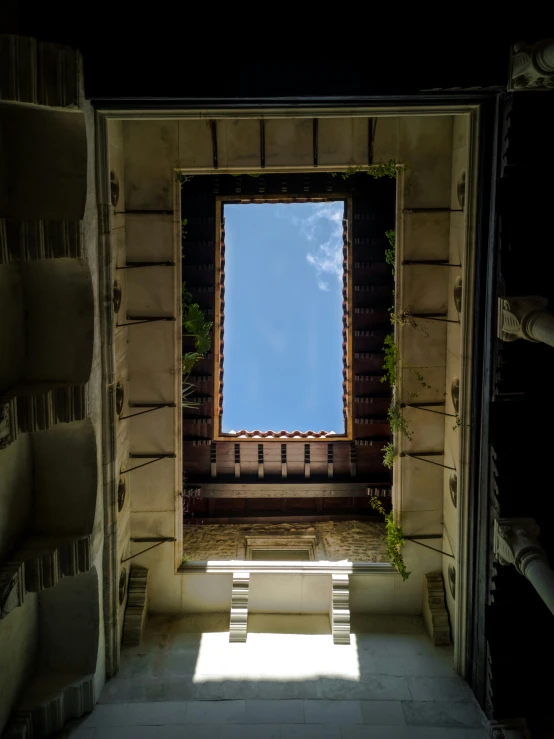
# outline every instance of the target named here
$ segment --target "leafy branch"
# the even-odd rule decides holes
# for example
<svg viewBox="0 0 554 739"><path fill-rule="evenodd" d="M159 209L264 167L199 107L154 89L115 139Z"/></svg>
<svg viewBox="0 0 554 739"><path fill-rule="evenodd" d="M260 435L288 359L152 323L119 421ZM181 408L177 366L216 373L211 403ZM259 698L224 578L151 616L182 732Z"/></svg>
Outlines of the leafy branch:
<svg viewBox="0 0 554 739"><path fill-rule="evenodd" d="M386 535L387 555L390 562L401 576L403 581L407 580L410 574L405 565L401 551L405 543L405 537L401 527L394 522L393 512L387 513L378 498L372 497L370 500L371 507L379 513L384 516L386 531Z"/></svg>
<svg viewBox="0 0 554 739"><path fill-rule="evenodd" d="M391 247L385 250L385 259L386 263L392 267L392 272L394 276L396 242L396 235L395 230L388 230L384 233Z"/></svg>
<svg viewBox="0 0 554 739"><path fill-rule="evenodd" d="M410 429L408 423L402 414L400 409L400 405L396 402L392 402L387 413L391 430L394 433L400 433L410 440L413 438L413 433Z"/></svg>
<svg viewBox="0 0 554 739"><path fill-rule="evenodd" d="M189 337L194 339L194 351L184 353L182 359L182 407L187 408L195 408L199 405L190 399L196 388L188 379L195 364L202 359L210 349L212 322L206 322L203 314L197 303L192 303L192 295L186 288L186 283L182 284L182 319L183 337Z"/></svg>
<svg viewBox="0 0 554 739"><path fill-rule="evenodd" d="M181 173L177 173L176 176L176 182L180 183L181 184L187 183L193 179L194 175L187 174Z"/></svg>
<svg viewBox="0 0 554 739"><path fill-rule="evenodd" d="M394 310L394 307L389 310L391 323L394 325L399 325L403 327L408 326L420 331L428 338L429 334L415 319L411 314L409 306L399 306L398 312Z"/></svg>
<svg viewBox="0 0 554 739"><path fill-rule="evenodd" d="M387 469L392 469L396 455L396 450L395 446L392 441L383 448L383 464Z"/></svg>
<svg viewBox="0 0 554 739"><path fill-rule="evenodd" d="M375 179L379 179L385 177L396 178L399 172L407 169L407 165L399 164L395 160L391 159L386 162L374 165L368 165L367 168L361 165L356 165L348 167L345 171L330 173L334 177L340 176L344 181L359 173L364 173Z"/></svg>
<svg viewBox="0 0 554 739"><path fill-rule="evenodd" d="M383 368L385 373L381 379L381 382L388 382L392 388L395 386L397 381L397 373L396 369L400 358L399 351L395 343L393 332L387 334L384 340L383 351L384 349L384 357Z"/></svg>

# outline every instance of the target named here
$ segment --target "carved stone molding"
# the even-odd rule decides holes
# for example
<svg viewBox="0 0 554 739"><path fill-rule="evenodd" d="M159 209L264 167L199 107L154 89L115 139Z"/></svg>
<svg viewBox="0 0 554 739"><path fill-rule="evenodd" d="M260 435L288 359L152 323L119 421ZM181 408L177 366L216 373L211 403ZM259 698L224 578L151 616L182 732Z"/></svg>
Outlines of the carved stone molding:
<svg viewBox="0 0 554 739"><path fill-rule="evenodd" d="M47 737L61 731L67 721L80 717L94 709L94 675L88 675L73 681L60 689L55 696L42 700L37 697L36 702L31 698L23 699L21 706L14 711L3 736L7 739L27 739ZM34 691L30 690L29 695Z"/></svg>
<svg viewBox="0 0 554 739"><path fill-rule="evenodd" d="M333 641L334 644L350 644L350 618L349 595L349 574L332 574L332 585L330 618Z"/></svg>
<svg viewBox="0 0 554 739"><path fill-rule="evenodd" d="M532 44L521 42L514 44L511 50L509 90L554 90L554 39L545 39Z"/></svg>
<svg viewBox="0 0 554 739"><path fill-rule="evenodd" d="M22 563L11 567L7 566L0 569L0 619L4 618L13 610L23 603L25 593L24 578L24 567Z"/></svg>
<svg viewBox="0 0 554 739"><path fill-rule="evenodd" d="M489 739L531 739L531 735L528 729L525 719L518 718L516 719L510 719L499 721L491 721L489 725Z"/></svg>
<svg viewBox="0 0 554 739"><path fill-rule="evenodd" d="M230 616L230 627L229 642L246 642L247 636L248 604L250 577L250 572L238 572L233 573L232 584L232 598Z"/></svg>
<svg viewBox="0 0 554 739"><path fill-rule="evenodd" d="M148 569L142 566L132 565L130 572L128 586L128 599L124 617L122 643L125 646L140 646L142 635L147 618L147 589Z"/></svg>
<svg viewBox="0 0 554 739"><path fill-rule="evenodd" d="M445 596L443 574L440 572L426 574L424 578L424 591L423 614L425 624L433 645L443 645L450 644L450 628L448 614L445 605Z"/></svg>
<svg viewBox="0 0 554 739"><path fill-rule="evenodd" d="M32 395L17 395L17 423L19 432L34 432L47 429L56 423L77 421L86 418L88 413L85 385L76 385Z"/></svg>
<svg viewBox="0 0 554 739"><path fill-rule="evenodd" d="M5 448L15 441L17 437L17 424L16 407L14 399L0 405L0 450Z"/></svg>
<svg viewBox="0 0 554 739"><path fill-rule="evenodd" d="M520 297L498 298L498 321L497 334L499 338L505 341L514 341L518 339L525 339L532 342L544 342L554 347L554 315L546 309L549 301L539 296L526 296Z"/></svg>
<svg viewBox="0 0 554 739"><path fill-rule="evenodd" d="M12 611L23 603L27 592L38 592L55 586L61 578L73 576L88 571L92 567L91 550L91 536L81 537L31 537L25 544L11 559L0 566L0 619L5 617Z"/></svg>

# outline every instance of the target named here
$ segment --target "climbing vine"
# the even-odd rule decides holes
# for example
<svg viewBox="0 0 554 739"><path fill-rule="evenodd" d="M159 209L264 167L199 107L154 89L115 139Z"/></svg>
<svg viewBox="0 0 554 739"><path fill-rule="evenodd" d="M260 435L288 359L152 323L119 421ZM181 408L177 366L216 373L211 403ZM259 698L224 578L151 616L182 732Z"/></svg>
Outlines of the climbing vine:
<svg viewBox="0 0 554 739"><path fill-rule="evenodd" d="M387 414L391 430L394 433L400 433L410 440L413 438L413 434L409 427L408 423L402 414L400 408L400 406L397 402L393 401L390 406Z"/></svg>
<svg viewBox="0 0 554 739"><path fill-rule="evenodd" d="M401 527L394 522L393 512L387 513L378 498L372 497L370 500L371 507L379 513L384 516L386 531L386 535L387 555L391 564L393 565L404 581L408 579L410 573L407 569L404 562L401 550L405 543L405 537Z"/></svg>

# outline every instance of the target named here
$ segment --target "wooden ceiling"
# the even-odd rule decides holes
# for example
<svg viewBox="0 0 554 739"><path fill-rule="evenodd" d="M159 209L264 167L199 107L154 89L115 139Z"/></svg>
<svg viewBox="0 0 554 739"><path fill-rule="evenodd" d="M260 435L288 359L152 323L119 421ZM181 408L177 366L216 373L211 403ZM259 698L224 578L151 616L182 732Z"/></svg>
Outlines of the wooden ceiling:
<svg viewBox="0 0 554 739"><path fill-rule="evenodd" d="M219 406L220 381L223 369L215 366L212 351L195 366L190 379L198 387L194 400L199 404L196 409L183 409L183 459L185 488L200 491L194 506L196 517L208 522L238 521L257 519L283 521L299 516L304 520L329 520L335 517L359 518L370 515L368 488L383 498L390 497L391 474L382 464L382 449L391 439L387 415L390 398L390 388L381 382L383 371L383 339L390 329L389 310L393 303L393 281L390 267L385 263L386 231L394 228L395 202L395 181L384 178L376 180L361 172L345 179L328 173L246 175L196 175L182 186L182 218L187 220L186 236L183 241L183 281L209 321L216 315L216 258L216 196L241 199L272 194L288 197L309 198L310 194L349 195L352 208L350 215L351 231L346 238L352 257L352 303L345 307L345 340L352 331L352 440L277 439L217 440L213 420ZM183 339L183 351L191 351L190 339Z"/></svg>

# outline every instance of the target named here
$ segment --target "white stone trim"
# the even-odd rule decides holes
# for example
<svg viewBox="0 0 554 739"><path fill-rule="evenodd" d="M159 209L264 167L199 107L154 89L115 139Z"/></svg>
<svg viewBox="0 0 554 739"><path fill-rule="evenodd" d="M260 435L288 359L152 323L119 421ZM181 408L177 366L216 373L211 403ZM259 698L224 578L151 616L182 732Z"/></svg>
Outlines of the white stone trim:
<svg viewBox="0 0 554 739"><path fill-rule="evenodd" d="M394 567L388 563L378 563L326 562L316 561L312 562L268 561L190 561L179 567L178 574L208 574L212 573L225 574L232 574L240 572L285 574L312 574L316 575L327 574L341 574L390 575L400 577Z"/></svg>

